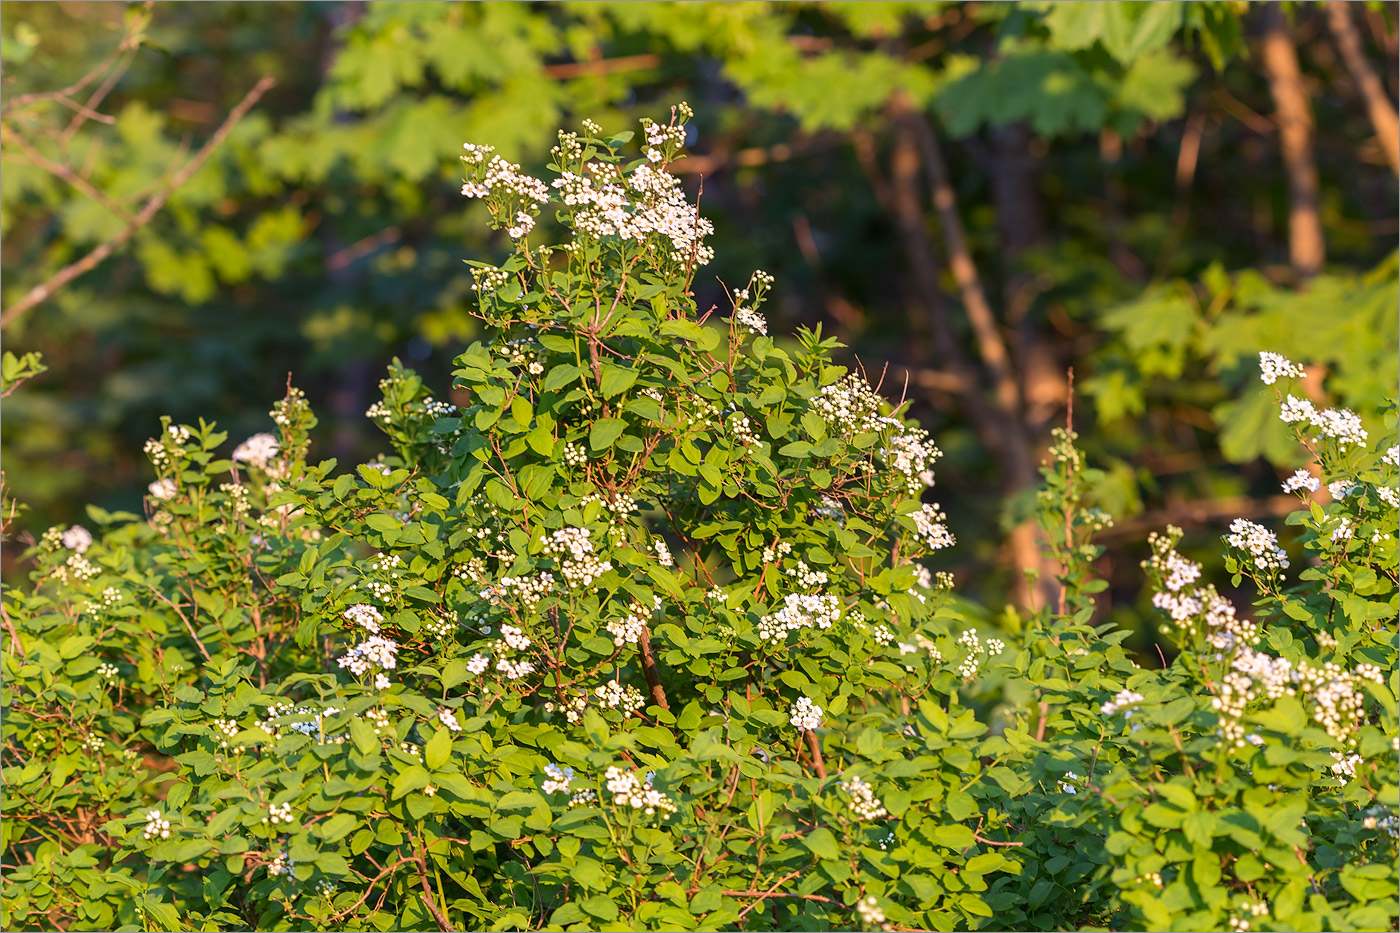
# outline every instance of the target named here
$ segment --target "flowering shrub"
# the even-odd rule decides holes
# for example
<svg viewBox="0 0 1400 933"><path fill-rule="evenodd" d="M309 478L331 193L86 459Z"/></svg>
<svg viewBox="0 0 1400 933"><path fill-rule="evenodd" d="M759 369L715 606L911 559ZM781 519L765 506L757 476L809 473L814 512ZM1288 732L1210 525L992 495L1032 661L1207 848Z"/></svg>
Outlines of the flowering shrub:
<svg viewBox="0 0 1400 933"><path fill-rule="evenodd" d="M295 388L271 411L276 430L218 455L227 438L210 427L165 424L146 450L156 470L145 517L90 511L101 534L54 528L33 551L33 589L6 592L4 926L72 929L1043 928L1062 926L1384 925L1395 910L1395 458L1371 454L1361 422L1323 410L1298 423L1329 481L1353 484L1337 502L1300 509L1301 545L1317 559L1290 584L1287 555L1264 528L1232 528L1230 571L1257 583L1261 598L1248 622L1163 535L1146 567L1182 652L1166 670L1142 670L1118 647L1123 635L1092 626L1091 535L1108 517L1083 505L1084 467L1067 431L1054 447L1041 511L1063 566L1064 601L989 637L968 626L925 558L955 541L928 489L938 449L863 377L829 361L834 342L804 331L789 352L766 335L764 273L732 292L730 314L696 313L688 283L710 257L709 228L668 171L685 137L683 104L666 124L643 122L642 159L621 155L632 134L561 133L546 183L480 146L466 147L464 196L480 201L514 246L502 266L473 263L479 314L492 335L458 357L455 375L465 408L435 400L414 373L394 363L368 416L385 430L395 455L347 472L305 459L314 416Z"/></svg>

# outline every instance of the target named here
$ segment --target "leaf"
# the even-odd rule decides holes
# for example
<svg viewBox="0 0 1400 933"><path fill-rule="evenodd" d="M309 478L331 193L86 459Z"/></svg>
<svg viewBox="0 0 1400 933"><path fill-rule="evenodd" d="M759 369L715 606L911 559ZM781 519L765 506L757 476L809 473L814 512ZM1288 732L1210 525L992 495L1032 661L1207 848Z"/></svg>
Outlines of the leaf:
<svg viewBox="0 0 1400 933"><path fill-rule="evenodd" d="M424 758L425 764L429 770L434 771L441 769L451 759L452 747L452 733L445 727L436 730L424 748Z"/></svg>
<svg viewBox="0 0 1400 933"><path fill-rule="evenodd" d="M830 830L824 827L819 828L803 836L802 841L804 846L819 858L830 860L840 860L839 846L835 837Z"/></svg>
<svg viewBox="0 0 1400 933"><path fill-rule="evenodd" d="M541 391L546 392L555 392L566 387L585 371L581 366L567 364L557 364L549 369L542 384Z"/></svg>
<svg viewBox="0 0 1400 933"><path fill-rule="evenodd" d="M601 392L605 398L611 398L626 390L634 384L638 375L637 370L609 363L605 363L602 367Z"/></svg>
<svg viewBox="0 0 1400 933"><path fill-rule="evenodd" d="M342 811L317 824L315 828L317 834L324 842L336 842L352 831L358 824L359 820L355 815Z"/></svg>
<svg viewBox="0 0 1400 933"><path fill-rule="evenodd" d="M422 766L412 765L398 775L395 779L392 786L392 800L398 800L411 792L425 787L430 781L430 775Z"/></svg>
<svg viewBox="0 0 1400 933"><path fill-rule="evenodd" d="M627 426L626 422L617 418L601 418L591 426L589 434L590 448L595 451L607 450L625 430Z"/></svg>

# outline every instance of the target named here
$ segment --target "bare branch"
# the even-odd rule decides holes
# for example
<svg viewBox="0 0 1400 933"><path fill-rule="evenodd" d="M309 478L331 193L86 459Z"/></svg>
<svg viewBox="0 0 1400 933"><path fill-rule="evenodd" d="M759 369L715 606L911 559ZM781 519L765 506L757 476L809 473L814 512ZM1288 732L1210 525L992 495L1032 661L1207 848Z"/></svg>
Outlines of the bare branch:
<svg viewBox="0 0 1400 933"><path fill-rule="evenodd" d="M123 206L113 201L83 178L75 173L66 165L49 160L44 156L20 133L13 126L4 126L9 141L15 142L31 162L40 168L65 182L80 192L108 209L129 224L134 223L136 218Z"/></svg>
<svg viewBox="0 0 1400 933"><path fill-rule="evenodd" d="M158 213L172 194L188 181L210 156L225 140L235 126L276 81L270 76L263 76L230 113L224 122L197 153L174 174L168 184L149 199L141 210L117 236L97 247L85 256L65 267L45 282L31 289L23 298L0 314L0 327L7 326L28 310L50 297L57 289L94 268L129 240L137 230L149 223Z"/></svg>

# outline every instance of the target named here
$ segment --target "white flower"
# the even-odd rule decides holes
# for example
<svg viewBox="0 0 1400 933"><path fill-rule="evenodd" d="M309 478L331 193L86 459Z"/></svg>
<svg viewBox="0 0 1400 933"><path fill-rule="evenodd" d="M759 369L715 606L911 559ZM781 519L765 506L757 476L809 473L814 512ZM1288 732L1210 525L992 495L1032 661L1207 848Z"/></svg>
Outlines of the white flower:
<svg viewBox="0 0 1400 933"><path fill-rule="evenodd" d="M879 926L886 923L886 916L878 904L877 898L873 895L868 895L857 902L856 909L861 921L868 926Z"/></svg>
<svg viewBox="0 0 1400 933"><path fill-rule="evenodd" d="M1242 518L1232 521L1229 535L1225 536L1225 540L1230 546L1248 551L1257 567L1262 570L1287 569L1290 565L1286 553L1278 546L1276 535L1259 525Z"/></svg>
<svg viewBox="0 0 1400 933"><path fill-rule="evenodd" d="M173 479L167 477L156 480L148 485L148 491L153 498L160 500L167 500L173 497L177 491L177 485Z"/></svg>
<svg viewBox="0 0 1400 933"><path fill-rule="evenodd" d="M279 452L280 446L276 438L268 433L259 433L248 438L235 449L231 458L236 462L245 462L263 469Z"/></svg>
<svg viewBox="0 0 1400 933"><path fill-rule="evenodd" d="M1351 539L1354 532L1350 519L1346 517L1342 517L1337 528L1331 533L1331 541L1334 543Z"/></svg>
<svg viewBox="0 0 1400 933"><path fill-rule="evenodd" d="M879 798L874 795L872 786L857 775L853 775L840 784L841 789L852 797L848 808L855 813L858 820L881 820L889 814Z"/></svg>
<svg viewBox="0 0 1400 933"><path fill-rule="evenodd" d="M1368 438L1368 434L1362 425L1361 419L1355 413L1345 409L1326 409L1312 416L1312 424L1328 437L1336 440L1342 449L1352 445L1364 446Z"/></svg>
<svg viewBox="0 0 1400 933"><path fill-rule="evenodd" d="M373 634L378 634L380 630L380 625L383 621L383 617L377 608L371 605L362 603L353 605L344 611L343 618L359 625Z"/></svg>
<svg viewBox="0 0 1400 933"><path fill-rule="evenodd" d="M1298 399L1289 394L1281 406L1280 419L1286 423L1307 422L1311 423L1315 417L1317 413L1311 401L1304 399Z"/></svg>
<svg viewBox="0 0 1400 933"><path fill-rule="evenodd" d="M919 512L913 513L912 517L918 533L929 549L936 550L954 545L955 538L944 523L946 517L937 504L924 504Z"/></svg>
<svg viewBox="0 0 1400 933"><path fill-rule="evenodd" d="M64 547L80 554L85 552L93 542L93 535L83 526L74 525L62 533L61 540Z"/></svg>
<svg viewBox="0 0 1400 933"><path fill-rule="evenodd" d="M460 732L462 728L454 711L444 707L440 707L437 712L437 717L441 724L447 728L450 732Z"/></svg>
<svg viewBox="0 0 1400 933"><path fill-rule="evenodd" d="M1124 689L1117 694L1113 700L1103 704L1101 710L1104 715L1110 715L1123 710L1125 719L1131 716L1132 710L1126 708L1140 702L1144 699L1143 695L1134 691Z"/></svg>
<svg viewBox="0 0 1400 933"><path fill-rule="evenodd" d="M569 792L571 783L575 776L575 771L570 767L561 767L555 764L545 765L546 780L542 782L541 788L545 794L560 792Z"/></svg>
<svg viewBox="0 0 1400 933"><path fill-rule="evenodd" d="M1380 499L1392 508L1400 508L1400 491L1394 487L1382 486L1378 486L1375 491Z"/></svg>
<svg viewBox="0 0 1400 933"><path fill-rule="evenodd" d="M1081 779L1075 772L1065 772L1063 779L1057 781L1057 788L1062 792L1070 795L1077 794L1077 786L1074 782Z"/></svg>
<svg viewBox="0 0 1400 933"><path fill-rule="evenodd" d="M162 818L161 810L151 810L146 813L146 824L143 835L147 841L155 838L168 839L170 835L170 822Z"/></svg>
<svg viewBox="0 0 1400 933"><path fill-rule="evenodd" d="M1339 480L1328 484L1328 489L1329 493L1333 499L1340 500L1361 491L1358 483L1346 480Z"/></svg>
<svg viewBox="0 0 1400 933"><path fill-rule="evenodd" d="M663 539L657 538L653 543L657 555L658 561L663 567L669 567L673 566L674 562L672 555L666 543Z"/></svg>
<svg viewBox="0 0 1400 933"><path fill-rule="evenodd" d="M468 660L466 665L468 670L473 674L478 676L484 672L489 665L489 657L480 653L474 653L472 657Z"/></svg>
<svg viewBox="0 0 1400 933"><path fill-rule="evenodd" d="M1296 492L1304 490L1309 492L1316 491L1319 487L1320 481L1305 469L1298 469L1281 485L1284 492Z"/></svg>
<svg viewBox="0 0 1400 933"><path fill-rule="evenodd" d="M1259 355L1261 375L1261 381L1267 385L1272 385L1278 378L1293 379L1299 379L1305 377L1305 372L1301 367L1279 354L1265 351L1261 351Z"/></svg>
<svg viewBox="0 0 1400 933"><path fill-rule="evenodd" d="M735 322L745 328L760 335L767 335L766 319L755 309L747 308L737 308L733 316Z"/></svg>
<svg viewBox="0 0 1400 933"><path fill-rule="evenodd" d="M792 706L790 710L790 724L799 730L813 730L819 727L823 721L823 710L814 704L812 700L804 696L798 699Z"/></svg>

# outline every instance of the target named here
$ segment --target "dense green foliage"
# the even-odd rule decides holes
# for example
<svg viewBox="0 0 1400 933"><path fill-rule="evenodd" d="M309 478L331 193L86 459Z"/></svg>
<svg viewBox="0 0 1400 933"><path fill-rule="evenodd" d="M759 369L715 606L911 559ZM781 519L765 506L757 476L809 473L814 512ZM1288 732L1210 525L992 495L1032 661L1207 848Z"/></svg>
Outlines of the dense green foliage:
<svg viewBox="0 0 1400 933"><path fill-rule="evenodd" d="M164 421L144 450L156 473L142 516L89 510L101 533L55 527L35 544L30 587L5 590L4 765L4 928L245 929L1377 929L1396 925L1398 575L1396 412L1372 397L1364 414L1299 402L1301 370L1279 356L1258 355L1268 393L1321 473L1295 475L1294 563L1264 527L1231 523L1223 566L1258 597L1238 611L1177 548L1179 531L1154 536L1145 568L1178 654L1158 670L1139 666L1113 624L1094 626L1096 534L1112 521L1091 499L1102 483L1067 430L1054 435L1036 506L1058 571L1059 603L1000 616L993 632L929 565L955 541L938 506L924 500L938 449L813 329L780 348L761 313L773 279L755 271L718 316L696 305L691 283L711 257L707 223L668 171L686 135L684 105L638 135L560 134L547 185L482 147L467 147L464 188L513 244L505 262L470 264L482 338L455 359L453 379L466 404L452 405L396 360L368 417L387 434L395 454L351 469L306 459L315 417L293 388L270 411L277 435L254 435L225 456L226 433ZM1307 498L1320 482L1331 484L1327 505Z"/></svg>

